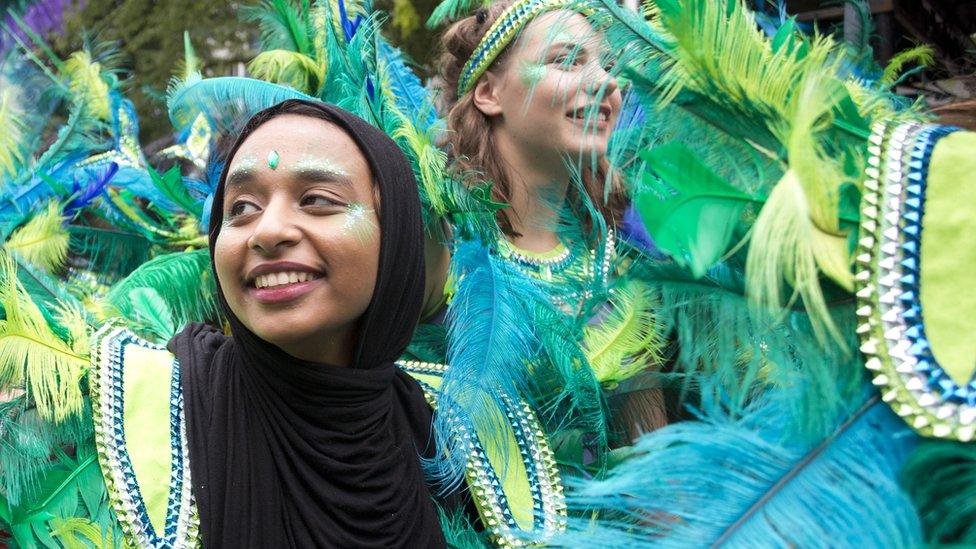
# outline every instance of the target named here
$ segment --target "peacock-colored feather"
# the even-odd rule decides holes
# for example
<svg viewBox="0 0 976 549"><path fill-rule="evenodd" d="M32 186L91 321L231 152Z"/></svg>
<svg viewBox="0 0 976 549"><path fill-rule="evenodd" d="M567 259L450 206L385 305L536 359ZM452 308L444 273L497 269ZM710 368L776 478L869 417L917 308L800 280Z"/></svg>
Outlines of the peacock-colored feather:
<svg viewBox="0 0 976 549"><path fill-rule="evenodd" d="M68 253L69 235L64 223L60 206L56 201L52 201L23 226L15 231L3 245L6 250L15 253L26 261L43 270L53 273L62 268Z"/></svg>
<svg viewBox="0 0 976 549"><path fill-rule="evenodd" d="M210 269L209 250L201 249L192 251L175 253L159 256L147 262L113 287L104 300L108 316L122 316L138 331L151 336L156 341L166 341L171 337L170 328L177 330L191 322L212 321L220 317L216 301L216 289ZM141 291L151 289L153 293Z"/></svg>
<svg viewBox="0 0 976 549"><path fill-rule="evenodd" d="M435 422L438 443L445 451L427 465L428 473L449 487L459 482L469 451L461 439L447 436L456 422L471 422L478 428L493 429L492 421L497 421L496 410L501 409L504 396L526 395L530 386L529 361L537 354L538 342L533 326L526 326L526 320L534 316L526 304L537 291L530 280L491 255L487 249L475 241L459 244L452 261L453 276L458 288L448 308L448 339L447 360L449 368L444 377ZM507 444L502 440L488 442L494 444Z"/></svg>
<svg viewBox="0 0 976 549"><path fill-rule="evenodd" d="M806 390L797 392L789 403L791 418L790 435L802 439L822 437L834 427L839 408L857 395L862 375L857 356L849 351L857 345L854 339L855 316L850 302L832 304L831 311L834 321L846 337L844 345L823 345L814 333L809 316L800 306L790 309L785 317L778 318L749 307L745 292L742 265L733 258L716 265L700 278L670 262L641 259L633 261L628 268L628 275L648 283L660 295L661 305L657 312L664 332L672 334L677 352L673 369L684 382L683 392L695 394L700 379L707 379L724 391L726 404L734 411L747 408L755 398L769 388L796 385L800 375Z"/></svg>
<svg viewBox="0 0 976 549"><path fill-rule="evenodd" d="M587 510L586 514L573 519L565 537L550 541L555 546L639 547L651 540L659 547L693 547L820 546L826 539L840 545L912 547L922 542L919 521L911 502L896 482L902 462L915 443L915 437L870 389L834 419L835 428L818 440L801 440L790 436L788 402L802 386L767 394L740 413L728 413L721 391L706 387L698 421L679 422L643 436L633 449L634 453L602 478L571 483L567 498L570 509Z"/></svg>
<svg viewBox="0 0 976 549"><path fill-rule="evenodd" d="M5 313L5 319L0 322L0 387L24 387L28 395L36 405L41 417L50 420L61 421L80 412L82 407L81 379L88 366L88 357L81 342L68 343L54 333L36 304L31 299L18 281L15 262L8 256L4 254L0 260L4 277L0 285L0 297Z"/></svg>
<svg viewBox="0 0 976 549"><path fill-rule="evenodd" d="M286 87L254 79L235 77L218 77L220 78L194 79L178 83L169 89L167 102L169 115L174 127L184 127L194 122L200 113L206 114L214 129L221 134L233 133L252 115L257 112L287 99L299 99L314 100L315 98Z"/></svg>

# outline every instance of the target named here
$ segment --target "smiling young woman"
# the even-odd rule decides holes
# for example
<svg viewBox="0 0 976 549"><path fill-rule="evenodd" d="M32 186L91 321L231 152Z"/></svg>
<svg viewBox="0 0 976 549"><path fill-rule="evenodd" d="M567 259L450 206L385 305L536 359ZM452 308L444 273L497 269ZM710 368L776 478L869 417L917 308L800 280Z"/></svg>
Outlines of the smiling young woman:
<svg viewBox="0 0 976 549"><path fill-rule="evenodd" d="M376 281L380 242L376 210L378 205L369 165L347 133L328 121L295 114L283 114L256 128L240 146L229 165L224 193L223 222L214 244L214 266L230 308L253 333L298 358L348 366L357 337L357 324L370 302ZM274 167L267 159L270 153L278 159Z"/></svg>

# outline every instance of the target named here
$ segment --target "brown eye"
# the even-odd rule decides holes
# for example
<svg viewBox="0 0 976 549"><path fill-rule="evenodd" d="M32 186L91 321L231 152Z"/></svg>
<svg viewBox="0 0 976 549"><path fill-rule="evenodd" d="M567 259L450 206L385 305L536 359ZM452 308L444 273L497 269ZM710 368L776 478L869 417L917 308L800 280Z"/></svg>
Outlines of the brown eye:
<svg viewBox="0 0 976 549"><path fill-rule="evenodd" d="M229 217L234 218L243 215L256 212L258 211L258 207L253 203L241 200L233 203L229 211Z"/></svg>
<svg viewBox="0 0 976 549"><path fill-rule="evenodd" d="M300 206L327 207L340 205L335 201L323 195L307 195L301 199Z"/></svg>

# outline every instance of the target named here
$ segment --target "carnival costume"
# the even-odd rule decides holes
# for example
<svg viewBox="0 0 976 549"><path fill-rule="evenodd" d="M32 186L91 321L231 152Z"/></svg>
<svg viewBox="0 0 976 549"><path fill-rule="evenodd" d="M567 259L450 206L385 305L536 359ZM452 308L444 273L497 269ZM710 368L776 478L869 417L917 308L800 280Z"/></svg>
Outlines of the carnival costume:
<svg viewBox="0 0 976 549"><path fill-rule="evenodd" d="M345 107L394 137L414 166L427 233L451 245L453 274L446 323L420 326L400 367L419 382L434 409L438 451L424 466L440 487L465 477L480 523L461 515L443 518L449 544L600 546L914 545L929 541L973 541L971 500L972 448L974 394L966 267L973 265L972 248L955 240L974 233L966 197L973 193L973 134L926 123L925 115L845 70L843 52L828 38L803 36L789 19L767 37L740 2L657 0L640 17L606 1L578 4L522 0L486 36L466 78L471 83L532 17L547 9L569 8L587 15L618 55L616 69L631 84L608 158L625 175L635 206L617 226L570 224L552 255L534 258L509 245L495 223L490 183L468 189L449 173L445 154L433 145L442 128L431 99L394 48L384 42L368 6L339 1L299 13L281 3L264 12L266 50L249 67L258 80L186 77L170 91L170 114L184 141L168 153L201 166L213 136L233 131L243 117L288 98L314 98ZM137 148L135 117L97 53L40 63L71 112L54 145L39 151L40 119L23 98L4 95L3 125L20 131L0 150L5 248L0 335L3 475L0 519L17 543L146 544L145 524L167 533L160 545L192 544L197 522L184 504L192 498L174 464L181 449L165 370L124 368L145 381L132 387L125 378L99 378L126 351L145 360L189 321L221 321L202 232L215 184L151 170ZM694 418L643 435L630 448L612 440L606 392L643 378L675 348L670 368ZM106 415L101 395L128 395L157 403L132 440L142 448L120 461L92 441L124 438L136 419ZM106 318L117 317L142 337L119 341L89 336ZM5 65L44 82L31 64ZM470 7L451 3L441 13L462 13Z"/></svg>

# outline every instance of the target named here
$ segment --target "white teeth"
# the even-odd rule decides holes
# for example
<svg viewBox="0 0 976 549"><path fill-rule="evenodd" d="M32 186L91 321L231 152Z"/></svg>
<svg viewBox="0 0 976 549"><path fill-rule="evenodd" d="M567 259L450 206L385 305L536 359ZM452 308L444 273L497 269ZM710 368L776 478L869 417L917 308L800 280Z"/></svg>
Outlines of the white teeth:
<svg viewBox="0 0 976 549"><path fill-rule="evenodd" d="M256 277L254 283L255 287L260 288L265 288L294 283L304 282L318 278L317 274L305 272L280 272L261 275Z"/></svg>

